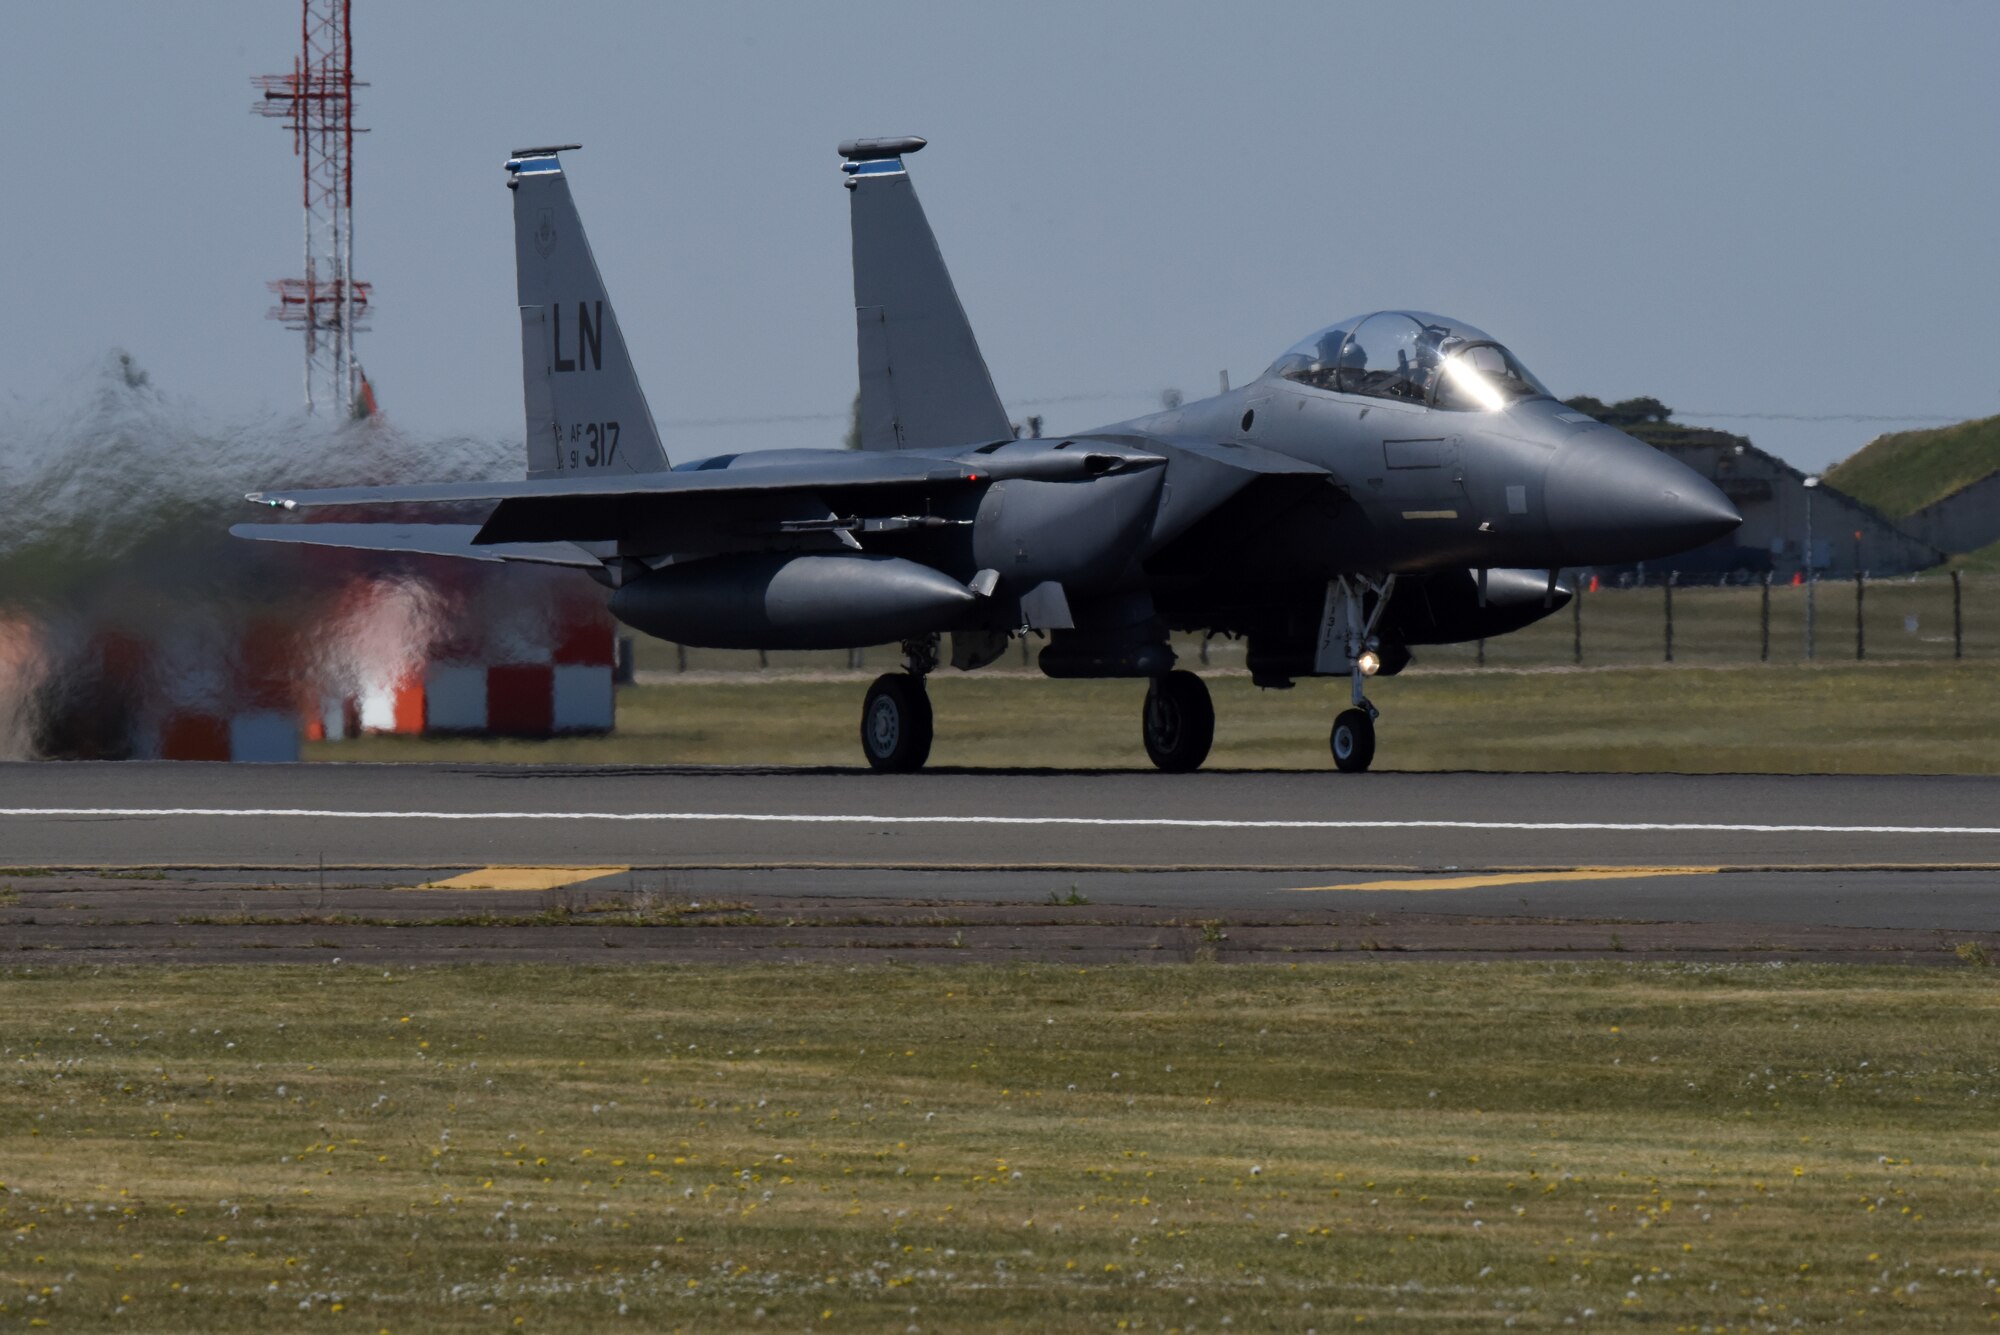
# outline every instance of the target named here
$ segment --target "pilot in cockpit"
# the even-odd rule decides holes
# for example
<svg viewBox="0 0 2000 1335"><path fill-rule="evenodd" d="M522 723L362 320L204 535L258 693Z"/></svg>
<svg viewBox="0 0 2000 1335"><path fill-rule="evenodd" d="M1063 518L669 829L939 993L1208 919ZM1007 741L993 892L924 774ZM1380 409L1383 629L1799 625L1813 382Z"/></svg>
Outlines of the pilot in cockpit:
<svg viewBox="0 0 2000 1335"><path fill-rule="evenodd" d="M1413 342L1414 359L1398 349L1398 374L1392 392L1423 403L1429 401L1449 346L1463 340L1454 339L1450 327L1436 324L1425 324Z"/></svg>
<svg viewBox="0 0 2000 1335"><path fill-rule="evenodd" d="M1329 326L1294 345L1267 372L1317 389L1345 394L1402 400L1456 410L1493 410L1520 399L1548 395L1548 391L1504 348L1472 326L1414 312L1386 311Z"/></svg>
<svg viewBox="0 0 2000 1335"><path fill-rule="evenodd" d="M1324 332L1317 340L1309 363L1299 375L1301 380L1318 388L1337 391L1342 354L1347 335L1345 329L1335 328Z"/></svg>

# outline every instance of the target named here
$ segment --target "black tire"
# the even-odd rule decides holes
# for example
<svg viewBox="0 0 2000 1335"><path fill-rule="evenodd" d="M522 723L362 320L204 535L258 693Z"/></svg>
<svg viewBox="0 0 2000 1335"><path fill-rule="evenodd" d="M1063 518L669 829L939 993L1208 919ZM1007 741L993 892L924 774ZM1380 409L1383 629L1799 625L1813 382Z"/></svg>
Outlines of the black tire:
<svg viewBox="0 0 2000 1335"><path fill-rule="evenodd" d="M920 770L927 760L933 739L933 711L921 677L898 673L879 676L866 693L861 724L861 740L869 765L877 771L902 773Z"/></svg>
<svg viewBox="0 0 2000 1335"><path fill-rule="evenodd" d="M1365 710L1348 708L1336 717L1330 735L1330 746L1336 766L1342 772L1355 773L1368 771L1374 757L1376 744L1373 721Z"/></svg>
<svg viewBox="0 0 2000 1335"><path fill-rule="evenodd" d="M1143 712L1144 746L1154 765L1166 772L1191 772L1201 766L1213 744L1214 710L1205 682L1193 673L1178 669L1152 681L1148 689Z"/></svg>

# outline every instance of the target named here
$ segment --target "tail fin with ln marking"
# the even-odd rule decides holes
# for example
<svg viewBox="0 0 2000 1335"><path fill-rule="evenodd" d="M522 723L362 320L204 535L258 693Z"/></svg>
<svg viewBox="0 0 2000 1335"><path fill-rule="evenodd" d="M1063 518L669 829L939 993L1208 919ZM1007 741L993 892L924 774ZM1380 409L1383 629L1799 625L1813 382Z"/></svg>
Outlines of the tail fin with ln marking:
<svg viewBox="0 0 2000 1335"><path fill-rule="evenodd" d="M575 206L559 154L578 145L518 149L506 164L513 201L522 343L528 476L532 479L594 474L650 473L667 470L669 464Z"/></svg>
<svg viewBox="0 0 2000 1335"><path fill-rule="evenodd" d="M852 140L839 145L850 194L859 376L859 430L861 447L876 450L961 446L1007 439L1013 433L932 231L904 168L902 155L920 150L927 141L916 137Z"/></svg>

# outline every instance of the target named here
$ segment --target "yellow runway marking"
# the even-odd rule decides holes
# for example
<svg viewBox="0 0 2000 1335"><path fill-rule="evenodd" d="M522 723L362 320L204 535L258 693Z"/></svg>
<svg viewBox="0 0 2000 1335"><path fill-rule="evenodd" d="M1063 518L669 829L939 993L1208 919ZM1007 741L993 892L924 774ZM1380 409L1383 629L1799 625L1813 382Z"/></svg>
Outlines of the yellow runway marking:
<svg viewBox="0 0 2000 1335"><path fill-rule="evenodd" d="M419 885L418 889L533 891L548 890L627 871L627 866L571 867L536 866L494 866Z"/></svg>
<svg viewBox="0 0 2000 1335"><path fill-rule="evenodd" d="M1614 867L1580 868L1562 871L1542 871L1384 880L1296 888L1302 892L1321 891L1441 891L1564 882L1652 878L1656 877L1710 875L1719 873L1720 867L1667 866L1663 867Z"/></svg>

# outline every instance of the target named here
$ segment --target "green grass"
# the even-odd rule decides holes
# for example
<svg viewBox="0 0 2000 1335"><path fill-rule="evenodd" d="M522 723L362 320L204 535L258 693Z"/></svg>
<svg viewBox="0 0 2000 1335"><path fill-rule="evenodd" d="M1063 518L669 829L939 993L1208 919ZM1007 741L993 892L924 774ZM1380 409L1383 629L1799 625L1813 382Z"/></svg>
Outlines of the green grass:
<svg viewBox="0 0 2000 1335"><path fill-rule="evenodd" d="M2000 1071L1992 1041L2000 1005L1993 972L1693 966L1358 966L1309 968L466 969L382 972L334 967L0 972L0 1013L7 1014L0 1324L56 1329L449 1331L632 1329L1017 1330L1435 1330L1618 1322L1665 1329L1821 1326L1884 1331L1968 1329L1996 1316L1993 1238L2000 1229Z"/></svg>
<svg viewBox="0 0 2000 1335"><path fill-rule="evenodd" d="M1948 663L1953 655L1953 587L1948 575L1868 581L1862 598L1866 654L1871 660ZM1763 650L1762 588L1755 586L1676 588L1673 595L1675 664L1756 665ZM1660 665L1665 657L1665 589L1605 589L1583 596L1582 613L1584 665ZM1574 618L1569 609L1485 646L1488 665L1523 667L1570 665L1574 658ZM1816 660L1822 664L1853 660L1855 650L1855 587L1852 581L1822 580L1814 591ZM1966 658L2000 659L2000 580L1972 574L1962 578L1959 609ZM1770 590L1769 663L1778 667L1804 663L1806 589L1781 583ZM1420 663L1429 666L1472 666L1476 645L1420 648Z"/></svg>
<svg viewBox="0 0 2000 1335"><path fill-rule="evenodd" d="M1976 574L2000 574L2000 540L1982 548L1955 558L1951 564L1963 571Z"/></svg>
<svg viewBox="0 0 2000 1335"><path fill-rule="evenodd" d="M1812 668L1638 668L1583 672L1411 672L1377 683L1379 769L1602 770L1717 772L2000 773L2000 683L1990 662L1887 667L1836 663ZM618 731L605 737L528 741L375 737L308 747L312 759L629 764L740 763L859 766L858 717L864 683L777 677L644 686L620 692ZM946 672L934 680L935 766L1146 766L1138 729L1144 682L1069 681ZM1290 691L1260 691L1241 675L1210 680L1218 718L1211 767L1327 768L1327 729L1348 698L1345 684L1308 680Z"/></svg>
<svg viewBox="0 0 2000 1335"><path fill-rule="evenodd" d="M1936 574L1870 581L1864 600L1870 654L1900 660L1948 661L1952 654L1952 584L1947 576ZM1761 661L1761 588L1736 586L1676 588L1674 596L1677 663L1752 664ZM1664 654L1664 591L1657 586L1631 589L1607 587L1582 599L1583 660L1587 666L1659 664ZM1499 666L1567 666L1573 662L1575 615L1566 608L1528 628L1487 642L1487 663ZM1961 607L1967 656L2000 659L2000 580L1976 573L1963 580ZM1816 587L1817 648L1820 659L1853 657L1854 589L1851 581L1824 580ZM1803 662L1805 589L1781 583L1770 594L1770 661L1779 664ZM767 655L770 672L778 675L848 671L847 651L778 651ZM686 670L699 675L757 673L759 658L754 651L686 649ZM635 637L636 665L647 674L676 675L682 659L675 646L643 635ZM1476 644L1418 647L1421 667L1474 665ZM872 673L895 669L901 657L893 647L874 647L862 652L862 669ZM1208 644L1214 666L1243 666L1242 644L1219 640ZM986 673L1018 671L1027 667L1018 642ZM1183 666L1199 666L1200 640L1181 636L1175 641ZM1043 642L1030 641L1031 655Z"/></svg>
<svg viewBox="0 0 2000 1335"><path fill-rule="evenodd" d="M1674 664L1664 664L1666 590L1603 588L1580 601L1584 666L1619 670L1571 673L1579 616L1567 609L1484 647L1488 672L1476 672L1477 645L1422 646L1411 669L1370 689L1383 714L1377 768L1802 772L1998 772L2000 757L1983 739L2000 734L2000 547L1974 556L1994 571L1963 576L1959 612L1964 660L1954 660L1952 581L1939 576L1869 582L1863 597L1865 661L1855 663L1856 591L1852 582L1825 581L1815 589L1817 662L1804 663L1806 589L1782 584L1769 590L1769 663L1762 663L1764 590L1756 586L1674 590ZM685 677L674 646L640 636L635 647L646 685L620 691L618 729L611 737L523 741L375 737L307 747L309 759L634 764L700 763L859 764L858 711L867 676L897 667L896 650L869 648L856 674L845 651L771 654L763 671L754 652L688 649ZM939 731L932 759L937 766L1144 766L1138 731L1142 681L1049 681L1023 667L1017 646L992 667L968 676L944 668L932 679ZM1219 640L1207 644L1219 724L1211 766L1327 767L1326 731L1347 697L1345 682L1306 681L1290 692L1257 691L1243 677L1243 644ZM1201 669L1201 641L1181 636L1175 643L1183 665Z"/></svg>
<svg viewBox="0 0 2000 1335"><path fill-rule="evenodd" d="M1907 516L2000 468L2000 415L1939 428L1882 435L1826 473L1828 483L1892 516Z"/></svg>

